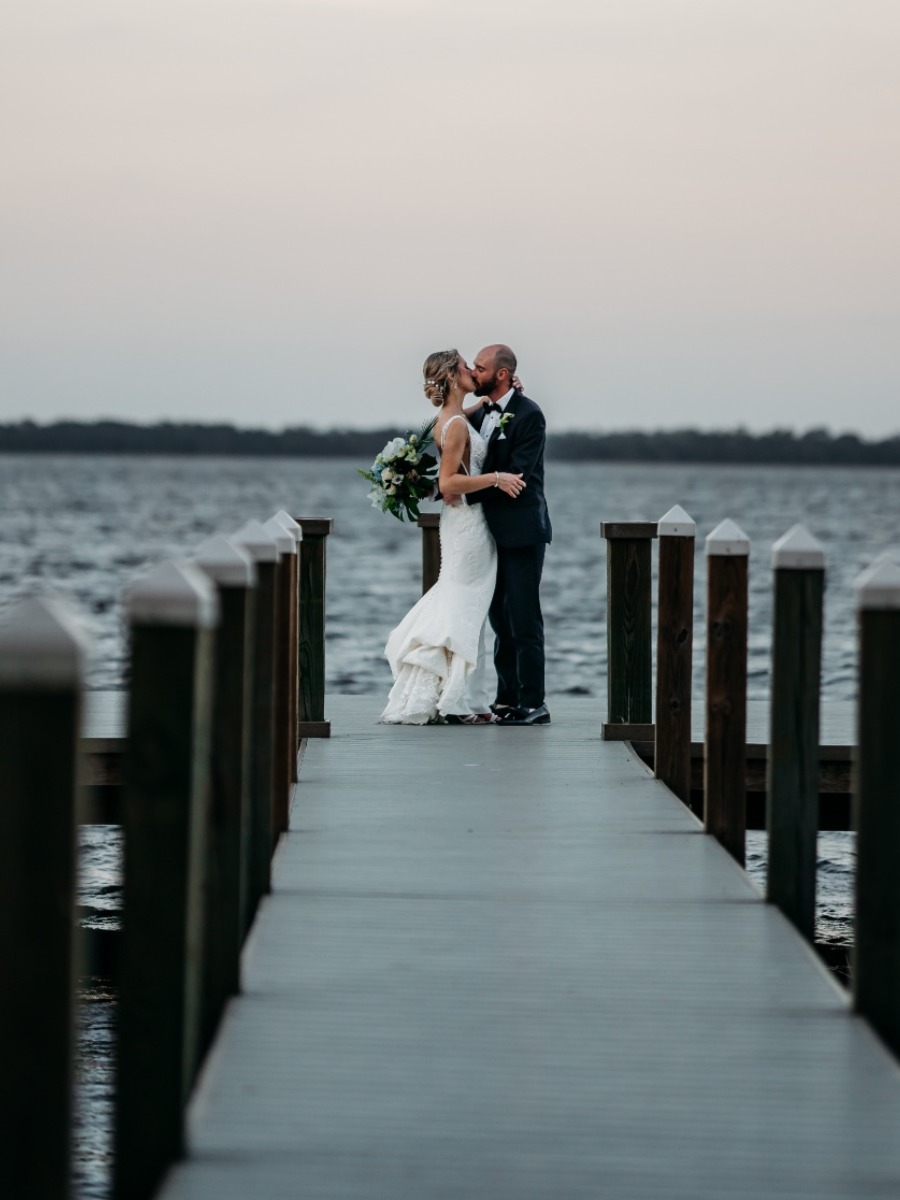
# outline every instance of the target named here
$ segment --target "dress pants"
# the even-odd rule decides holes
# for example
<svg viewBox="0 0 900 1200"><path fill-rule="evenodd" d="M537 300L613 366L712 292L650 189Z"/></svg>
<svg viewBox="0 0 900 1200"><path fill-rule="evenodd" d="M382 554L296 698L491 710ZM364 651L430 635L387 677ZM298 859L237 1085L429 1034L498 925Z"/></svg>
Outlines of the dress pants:
<svg viewBox="0 0 900 1200"><path fill-rule="evenodd" d="M526 708L539 707L544 701L544 633L539 594L546 544L540 543L521 547L497 547L497 574L495 591L489 612L490 623L496 636L494 660L498 678L497 703Z"/></svg>

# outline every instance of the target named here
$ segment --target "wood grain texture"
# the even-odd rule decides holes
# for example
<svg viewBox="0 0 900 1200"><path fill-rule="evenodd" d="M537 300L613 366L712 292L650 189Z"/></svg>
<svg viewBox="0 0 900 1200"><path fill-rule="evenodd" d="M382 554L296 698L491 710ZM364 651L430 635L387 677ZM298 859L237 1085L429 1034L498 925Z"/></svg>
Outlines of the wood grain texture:
<svg viewBox="0 0 900 1200"><path fill-rule="evenodd" d="M819 704L823 617L824 570L783 569L775 570L770 742L767 760L767 825L769 838L766 894L810 941L814 939L819 788Z"/></svg>
<svg viewBox="0 0 900 1200"><path fill-rule="evenodd" d="M745 859L746 797L745 781L748 606L748 558L738 556L716 555L708 557L705 760L704 791L706 827L742 865Z"/></svg>
<svg viewBox="0 0 900 1200"><path fill-rule="evenodd" d="M325 598L326 576L326 542L324 537L306 533L305 527L300 573L300 724L325 721Z"/></svg>
<svg viewBox="0 0 900 1200"><path fill-rule="evenodd" d="M211 765L211 790L207 847L203 1008L201 1032L201 1052L208 1048L228 997L238 991L240 951L243 939L242 911L247 888L250 799L250 744L255 588L225 586L219 589L221 619L216 639Z"/></svg>
<svg viewBox="0 0 900 1200"><path fill-rule="evenodd" d="M422 532L422 593L426 593L436 583L440 573L441 561L440 532L440 521L439 514L428 513L420 515L417 523Z"/></svg>
<svg viewBox="0 0 900 1200"><path fill-rule="evenodd" d="M607 635L608 657L607 694L609 724L648 723L652 721L651 568L651 542L648 538L611 539L607 543Z"/></svg>
<svg viewBox="0 0 900 1200"><path fill-rule="evenodd" d="M855 817L857 832L856 910L854 955L855 1009L870 1020L886 1043L900 1056L900 872L897 865L900 842L900 754L898 748L900 717L900 611L860 612L859 749L856 766Z"/></svg>
<svg viewBox="0 0 900 1200"><path fill-rule="evenodd" d="M300 676L299 647L299 599L301 542L297 546L297 552L290 557L290 592L288 600L289 612L289 646L288 653L289 675L289 726L291 739L289 757L291 782L297 782L297 754L300 742L299 725L299 680Z"/></svg>
<svg viewBox="0 0 900 1200"><path fill-rule="evenodd" d="M132 629L131 670L124 799L123 934L120 954L114 1191L119 1200L139 1200L152 1196L162 1171L181 1153L183 1142L183 1107L198 1066L206 842L208 820L213 631L164 626L138 626Z"/></svg>
<svg viewBox="0 0 900 1200"><path fill-rule="evenodd" d="M636 521L601 522L601 537L607 540L623 539L628 540L651 540L657 538L657 522Z"/></svg>
<svg viewBox="0 0 900 1200"><path fill-rule="evenodd" d="M694 555L695 541L694 537L664 536L659 539L659 555L655 745L655 773L680 799L687 800L691 789L691 719L693 618L694 600Z"/></svg>
<svg viewBox="0 0 900 1200"><path fill-rule="evenodd" d="M269 889L271 856L273 843L273 815L275 736L275 635L276 623L277 567L275 563L259 562L257 566L257 590L253 656L254 664L251 709L250 772L249 873L244 924L246 930L261 898Z"/></svg>
<svg viewBox="0 0 900 1200"><path fill-rule="evenodd" d="M292 761L295 757L295 731L291 729L291 710L290 693L294 664L291 656L290 619L292 594L291 576L296 555L282 555L276 567L276 585L273 652L274 656L275 691L273 715L273 777L272 850L288 824L288 801L290 785L292 781Z"/></svg>

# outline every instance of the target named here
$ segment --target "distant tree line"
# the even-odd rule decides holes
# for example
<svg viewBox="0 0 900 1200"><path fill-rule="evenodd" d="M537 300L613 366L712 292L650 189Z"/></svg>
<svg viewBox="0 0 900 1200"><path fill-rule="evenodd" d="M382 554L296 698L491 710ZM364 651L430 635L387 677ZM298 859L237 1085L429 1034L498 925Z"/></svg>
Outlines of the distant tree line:
<svg viewBox="0 0 900 1200"><path fill-rule="evenodd" d="M113 421L82 422L64 421L46 425L25 421L0 426L0 453L136 454L311 457L349 457L364 465L398 430L391 428L364 431L341 429L322 431L299 426L278 432L259 429L239 429L229 425L208 425L165 422L149 426ZM854 434L831 435L826 429L814 429L802 434L782 429L756 435L740 428L732 431L704 431L686 429L669 431L575 432L551 434L548 440L548 457L558 461L589 462L661 462L798 464L900 465L900 435L878 441L866 441Z"/></svg>

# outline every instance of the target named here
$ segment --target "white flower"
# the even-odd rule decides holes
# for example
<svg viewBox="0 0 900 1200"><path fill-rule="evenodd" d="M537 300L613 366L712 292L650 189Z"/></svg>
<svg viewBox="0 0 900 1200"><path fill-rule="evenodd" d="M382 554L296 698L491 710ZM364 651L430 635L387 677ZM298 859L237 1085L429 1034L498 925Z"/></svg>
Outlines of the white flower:
<svg viewBox="0 0 900 1200"><path fill-rule="evenodd" d="M409 443L414 446L418 441L417 435L413 434L409 436Z"/></svg>
<svg viewBox="0 0 900 1200"><path fill-rule="evenodd" d="M391 496L396 494L398 488L392 484L386 488L387 495Z"/></svg>
<svg viewBox="0 0 900 1200"><path fill-rule="evenodd" d="M390 468L386 468L382 473L381 478L384 483L389 483L394 477L394 472Z"/></svg>
<svg viewBox="0 0 900 1200"><path fill-rule="evenodd" d="M383 503L383 496L380 490L376 488L370 491L367 498L368 498L372 507L382 509Z"/></svg>

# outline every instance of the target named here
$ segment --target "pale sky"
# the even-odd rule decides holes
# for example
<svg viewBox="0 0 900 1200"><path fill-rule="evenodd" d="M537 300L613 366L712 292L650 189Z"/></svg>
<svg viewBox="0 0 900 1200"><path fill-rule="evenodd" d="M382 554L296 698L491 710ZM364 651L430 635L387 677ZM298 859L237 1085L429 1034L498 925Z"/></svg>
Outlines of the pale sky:
<svg viewBox="0 0 900 1200"><path fill-rule="evenodd" d="M430 351L456 345L469 359L486 343L506 340L516 350L525 384L555 429L826 427L877 436L900 432L900 7L897 0L141 0L27 0L0 17L0 420L114 417L232 422L238 425L403 426L430 413L421 392L421 362Z"/></svg>

